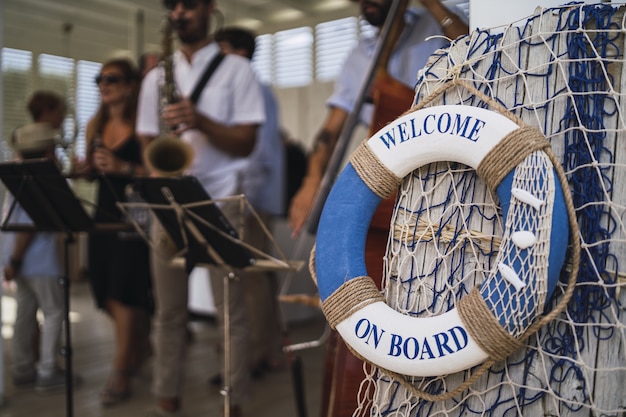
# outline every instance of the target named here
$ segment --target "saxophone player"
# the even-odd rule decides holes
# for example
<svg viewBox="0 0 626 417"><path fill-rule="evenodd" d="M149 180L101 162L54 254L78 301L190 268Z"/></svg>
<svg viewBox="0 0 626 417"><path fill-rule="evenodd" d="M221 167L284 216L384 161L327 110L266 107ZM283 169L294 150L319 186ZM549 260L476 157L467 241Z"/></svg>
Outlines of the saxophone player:
<svg viewBox="0 0 626 417"><path fill-rule="evenodd" d="M195 176L213 198L220 198L240 193L239 178L248 165L247 157L254 148L257 128L264 120L264 109L260 86L256 80L248 60L235 55L224 56L194 104L189 97L206 68L220 52L219 47L209 36L209 21L216 8L215 0L163 0L167 16L179 41L179 49L173 53L173 78L180 97L178 102L166 104L159 113L159 85L166 77L159 66L147 74L143 81L139 100L136 130L145 146L160 134L159 126L162 122L176 135L193 149L192 161L184 174ZM182 415L183 363L187 314L188 277L186 272L165 262L162 255L166 248L161 247L151 260L156 307L154 322L154 344L155 352L153 390L157 404L147 415L157 417ZM211 282L220 328L224 322L224 314L228 314L231 346L228 377L230 385L224 414L236 417L242 415L242 406L249 395L251 385L248 362L247 321L244 298L245 279L233 280L229 283L229 312L224 312L223 285L224 271L211 269ZM238 227L235 207L220 207L234 226ZM157 236L160 231L153 229L152 236Z"/></svg>

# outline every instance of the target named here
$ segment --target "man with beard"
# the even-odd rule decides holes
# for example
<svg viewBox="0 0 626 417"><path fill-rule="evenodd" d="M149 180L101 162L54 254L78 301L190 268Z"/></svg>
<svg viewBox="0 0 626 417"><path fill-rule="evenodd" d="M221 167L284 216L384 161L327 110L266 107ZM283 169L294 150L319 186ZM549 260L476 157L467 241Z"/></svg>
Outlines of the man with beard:
<svg viewBox="0 0 626 417"><path fill-rule="evenodd" d="M209 19L216 10L215 0L163 0L170 21L180 41L180 47L173 55L174 79L181 100L166 105L159 109L160 85L165 79L163 68L157 67L147 74L143 81L139 101L136 130L143 143L147 144L161 133L160 122L170 131L192 147L194 154L191 164L184 174L196 177L211 197L217 199L239 194L241 190L239 180L248 168L248 155L253 151L258 126L264 122L264 108L261 90L247 59L236 55L226 55L217 66L196 101L189 99L198 81L220 53L219 46L209 38ZM153 417L182 416L181 400L185 349L185 332L188 313L188 277L186 271L170 264L169 260L176 250L155 220L151 236L157 247L152 254L153 283L156 307L154 323L154 358L153 391L157 398L157 406L147 414ZM230 342L228 374L229 385L225 403L231 407L226 410L233 417L241 416L241 406L248 397L251 385L248 361L248 329L245 302L244 279L229 279L229 301L224 303L224 277L227 271L211 267L211 284L222 336L225 313L228 314ZM237 202L231 204L223 203L220 207L232 225L238 228ZM229 306L228 312L223 311L225 304Z"/></svg>
<svg viewBox="0 0 626 417"><path fill-rule="evenodd" d="M418 71L424 67L432 53L447 43L443 36L454 39L468 32L468 26L459 16L442 5L439 0L420 0L423 9L408 8L396 29L399 35L392 49L386 70L388 77L377 77L373 88L382 93L391 90L394 94L392 101L401 102L397 98L402 97L408 104L397 114L384 116L394 118L409 108ZM314 139L314 146L308 158L307 174L291 202L288 215L294 238L300 233L312 207L326 169L343 128L358 99L377 45L377 38L362 38L349 55L335 83L334 92L327 101L328 111L325 121ZM325 371L322 404L323 412L336 417L349 417L356 408L359 386L364 377L362 361L350 353L335 331L326 344ZM390 216L393 206L393 198L384 201L374 215L368 233L365 252L366 265L369 275L380 285L382 281L382 265L389 228ZM391 7L393 0L360 0L361 15L372 25L380 29L383 25ZM359 115L359 121L366 126L376 123L374 131L391 120L382 120L380 116L375 115L371 97L368 97Z"/></svg>

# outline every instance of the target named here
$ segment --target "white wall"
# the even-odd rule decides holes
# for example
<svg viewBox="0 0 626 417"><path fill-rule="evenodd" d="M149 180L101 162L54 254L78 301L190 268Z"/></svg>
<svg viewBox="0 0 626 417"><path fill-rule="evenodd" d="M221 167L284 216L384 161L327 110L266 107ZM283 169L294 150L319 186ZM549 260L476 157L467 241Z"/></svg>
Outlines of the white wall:
<svg viewBox="0 0 626 417"><path fill-rule="evenodd" d="M333 88L333 82L327 82L323 83L316 83L310 86L297 88L275 89L276 96L279 102L282 124L292 136L295 139L304 145L306 149L310 149L314 138L325 119L327 112L326 101L331 95ZM351 145L347 148L346 159L362 140L366 138L367 132L366 128L358 126L353 133Z"/></svg>
<svg viewBox="0 0 626 417"><path fill-rule="evenodd" d="M280 108L281 118L281 122L285 129L296 139L302 143L308 148L311 144L312 139L324 120L326 113L325 102L332 92L333 83L317 83L311 86L281 89L276 88L274 89Z"/></svg>

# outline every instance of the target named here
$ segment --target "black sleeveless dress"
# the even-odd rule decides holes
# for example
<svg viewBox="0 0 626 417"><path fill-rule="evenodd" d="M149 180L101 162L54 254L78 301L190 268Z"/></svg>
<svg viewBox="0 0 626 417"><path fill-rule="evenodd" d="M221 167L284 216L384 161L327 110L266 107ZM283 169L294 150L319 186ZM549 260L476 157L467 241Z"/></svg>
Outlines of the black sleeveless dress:
<svg viewBox="0 0 626 417"><path fill-rule="evenodd" d="M89 277L96 305L103 310L105 299L112 299L129 306L143 308L152 314L154 306L150 273L149 246L137 232L95 232L89 235ZM97 176L98 186L97 205L94 217L95 223L118 223L126 221L124 216L116 205L117 201L127 201L127 187L131 182L131 178L124 176ZM141 149L137 137L131 136L113 151L116 157L128 162L136 164L141 164Z"/></svg>

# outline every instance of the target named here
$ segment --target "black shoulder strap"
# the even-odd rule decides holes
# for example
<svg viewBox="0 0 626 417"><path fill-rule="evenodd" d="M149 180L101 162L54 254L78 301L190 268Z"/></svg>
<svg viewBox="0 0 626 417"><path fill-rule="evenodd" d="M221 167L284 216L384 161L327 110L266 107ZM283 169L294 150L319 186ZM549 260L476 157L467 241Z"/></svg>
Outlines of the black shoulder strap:
<svg viewBox="0 0 626 417"><path fill-rule="evenodd" d="M202 76L198 81L190 97L190 101L195 104L197 101L204 87L212 75L215 70L221 62L225 55L220 52L209 64L206 68Z"/></svg>

